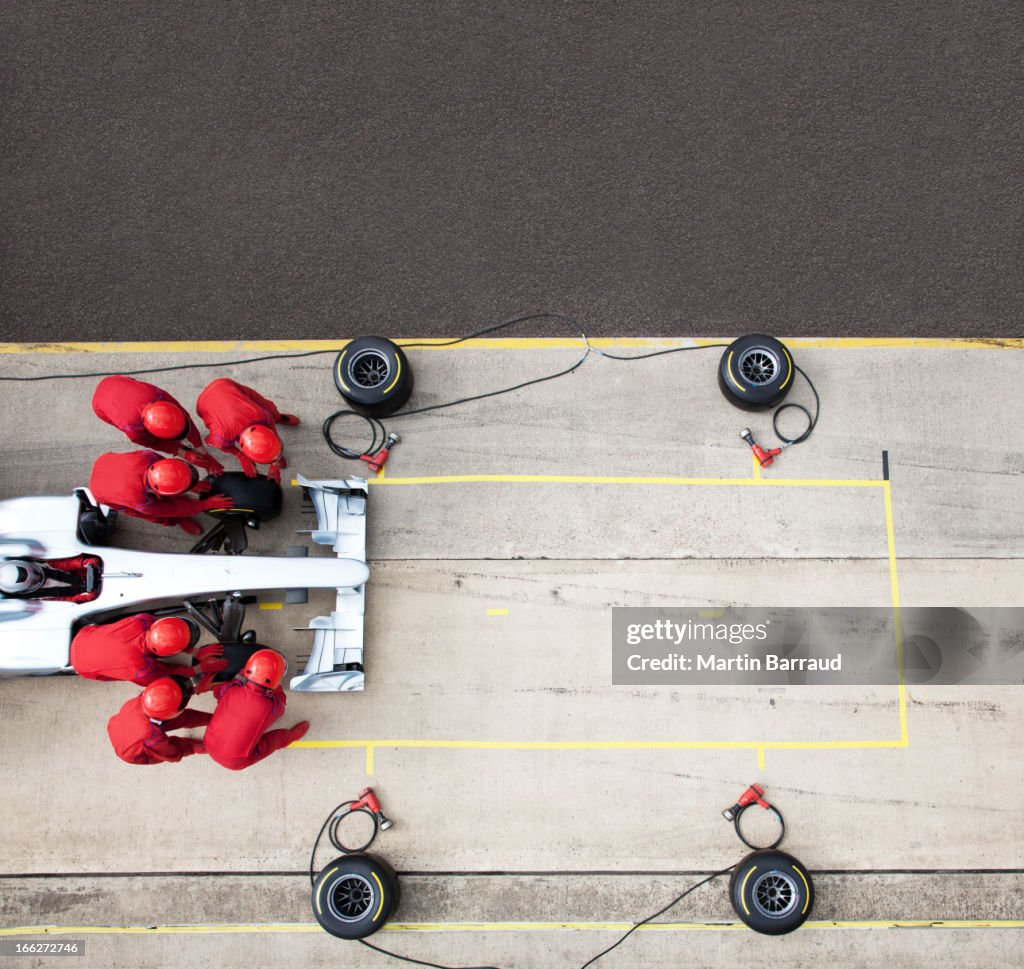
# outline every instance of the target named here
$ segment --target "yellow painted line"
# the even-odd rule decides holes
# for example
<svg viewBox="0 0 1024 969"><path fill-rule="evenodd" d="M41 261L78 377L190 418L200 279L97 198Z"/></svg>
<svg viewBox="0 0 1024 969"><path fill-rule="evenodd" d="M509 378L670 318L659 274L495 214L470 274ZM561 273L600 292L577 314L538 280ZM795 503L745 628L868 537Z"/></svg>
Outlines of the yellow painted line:
<svg viewBox="0 0 1024 969"><path fill-rule="evenodd" d="M259 609L266 611L274 611L283 609L283 603L277 602L268 602L264 603L259 603Z"/></svg>
<svg viewBox="0 0 1024 969"><path fill-rule="evenodd" d="M753 476L754 480L759 482L762 480L761 467L760 463L755 455L751 453L753 464Z"/></svg>
<svg viewBox="0 0 1024 969"><path fill-rule="evenodd" d="M765 769L765 750L764 746L759 746L757 749L758 765L758 769L762 771Z"/></svg>
<svg viewBox="0 0 1024 969"><path fill-rule="evenodd" d="M505 608L492 608L487 610L486 614L489 616L507 616L509 613L509 609Z"/></svg>
<svg viewBox="0 0 1024 969"><path fill-rule="evenodd" d="M292 743L289 748L325 749L334 748L360 748L370 746L377 748L391 748L513 750L767 750L879 749L907 747L906 739L807 741L663 741L659 740L639 741L556 741L424 739L381 739L303 740Z"/></svg>
<svg viewBox="0 0 1024 969"><path fill-rule="evenodd" d="M882 488L887 482L870 479L781 479L670 477L592 476L570 475L468 474L414 477L391 477L384 480L370 479L370 484L399 486L480 483L517 484L570 484L668 486L750 486L868 488Z"/></svg>
<svg viewBox="0 0 1024 969"><path fill-rule="evenodd" d="M323 934L323 929L316 923L244 923L213 925L126 926L26 926L0 929L0 937L49 935L150 935L157 934L190 935L274 933ZM429 932L442 933L467 932L624 931L633 927L632 922L453 922L419 923L390 922L381 927L381 931L398 932ZM947 930L1024 929L1024 920L808 920L799 930L943 929ZM638 931L661 932L700 931L751 931L741 922L661 922L639 926Z"/></svg>
<svg viewBox="0 0 1024 969"><path fill-rule="evenodd" d="M894 634L897 657L900 727L901 735L904 745L908 743L908 728L904 657L895 543L890 481L886 480L884 490L886 528L892 602L894 614Z"/></svg>
<svg viewBox="0 0 1024 969"><path fill-rule="evenodd" d="M372 776L374 773L374 747L371 745L367 745L365 753L366 755L366 761L365 772L368 776Z"/></svg>
<svg viewBox="0 0 1024 969"><path fill-rule="evenodd" d="M297 352L319 350L342 350L351 340L333 340L149 341L27 343L0 342L0 354L137 353L186 353ZM883 337L861 338L790 338L782 336L782 340L791 348L822 349L1024 349L1024 338L895 338ZM395 339L400 346L412 343L422 344L425 350L496 349L536 349L581 348L582 342L578 336L549 338L477 338L448 347L440 346L450 338L419 338ZM659 349L680 346L700 346L731 342L731 338L682 339L678 338L611 337L589 339L590 345L600 349Z"/></svg>

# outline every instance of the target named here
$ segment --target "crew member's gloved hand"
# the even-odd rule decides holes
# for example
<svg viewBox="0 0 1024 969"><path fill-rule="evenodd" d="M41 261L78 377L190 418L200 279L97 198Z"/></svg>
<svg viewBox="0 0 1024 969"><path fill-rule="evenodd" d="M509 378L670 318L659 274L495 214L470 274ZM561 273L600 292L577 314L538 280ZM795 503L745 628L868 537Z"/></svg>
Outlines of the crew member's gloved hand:
<svg viewBox="0 0 1024 969"><path fill-rule="evenodd" d="M201 524L193 519L189 518L183 518L178 523L183 530L188 534L193 536L197 536L203 534L203 528Z"/></svg>
<svg viewBox="0 0 1024 969"><path fill-rule="evenodd" d="M227 510L234 507L234 500L226 495L216 495L203 499L201 503L203 510L207 511L212 510Z"/></svg>
<svg viewBox="0 0 1024 969"><path fill-rule="evenodd" d="M228 667L228 662L224 657L224 650L221 644L211 644L203 647L196 651L195 656L199 669L204 673L214 673L222 671Z"/></svg>
<svg viewBox="0 0 1024 969"><path fill-rule="evenodd" d="M281 480L281 469L287 467L287 463L284 457L282 456L275 462L268 466L267 477L274 481L275 483L280 484Z"/></svg>
<svg viewBox="0 0 1024 969"><path fill-rule="evenodd" d="M252 478L257 476L258 472L257 465L244 455L239 454L238 457L239 462L243 471L246 476Z"/></svg>
<svg viewBox="0 0 1024 969"><path fill-rule="evenodd" d="M204 495L210 493L213 487L212 482L207 480L200 480L191 490L198 495Z"/></svg>
<svg viewBox="0 0 1024 969"><path fill-rule="evenodd" d="M215 672L207 671L195 682L194 689L194 694L201 694L213 690L216 685L214 681Z"/></svg>
<svg viewBox="0 0 1024 969"><path fill-rule="evenodd" d="M211 455L207 452L202 452L187 448L183 448L178 454L191 464L202 469L215 476L221 476L224 472L224 467Z"/></svg>
<svg viewBox="0 0 1024 969"><path fill-rule="evenodd" d="M289 743L299 740L307 734L310 725L308 721L302 721L288 729Z"/></svg>
<svg viewBox="0 0 1024 969"><path fill-rule="evenodd" d="M289 414L282 414L279 422L286 426L297 426L300 424L300 420L297 416Z"/></svg>
<svg viewBox="0 0 1024 969"><path fill-rule="evenodd" d="M192 741L192 754L205 754L206 750L204 742L202 740L194 739Z"/></svg>

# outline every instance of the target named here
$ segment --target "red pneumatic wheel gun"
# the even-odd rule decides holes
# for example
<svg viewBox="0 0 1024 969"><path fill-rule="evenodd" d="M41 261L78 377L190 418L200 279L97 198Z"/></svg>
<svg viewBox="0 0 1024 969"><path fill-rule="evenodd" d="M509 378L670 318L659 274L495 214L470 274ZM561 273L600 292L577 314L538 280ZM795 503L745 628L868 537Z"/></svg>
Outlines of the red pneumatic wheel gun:
<svg viewBox="0 0 1024 969"><path fill-rule="evenodd" d="M785 825L781 813L763 797L765 791L760 785L752 784L741 794L737 802L732 806L722 811L723 818L733 823L737 835L744 844L755 850L775 848L782 842L785 834ZM768 811L779 823L780 831L775 841L767 845L755 845L745 837L740 824L741 818L747 809L756 804Z"/></svg>

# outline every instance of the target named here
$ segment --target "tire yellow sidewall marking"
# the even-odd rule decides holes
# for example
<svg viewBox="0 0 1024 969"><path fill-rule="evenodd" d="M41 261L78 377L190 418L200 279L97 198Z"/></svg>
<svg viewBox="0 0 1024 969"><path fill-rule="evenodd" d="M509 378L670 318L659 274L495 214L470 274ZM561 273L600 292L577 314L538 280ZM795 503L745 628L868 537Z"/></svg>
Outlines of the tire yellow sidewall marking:
<svg viewBox="0 0 1024 969"><path fill-rule="evenodd" d="M401 365L400 358L395 354L396 368L396 375L394 380L383 392L385 395L389 393L397 383L401 374Z"/></svg>
<svg viewBox="0 0 1024 969"><path fill-rule="evenodd" d="M806 914L810 900L810 887L806 878L802 872L797 866L793 865L793 870L797 872L804 884L806 901L801 913L802 914Z"/></svg>
<svg viewBox="0 0 1024 969"><path fill-rule="evenodd" d="M730 351L727 361L727 372L729 377L732 382L741 392L745 393L746 389L738 382L733 374L731 365L734 351Z"/></svg>
<svg viewBox="0 0 1024 969"><path fill-rule="evenodd" d="M786 387L793 375L794 369L793 363L785 347L783 347L783 351L789 364L789 373L785 381L781 384L779 389L781 390Z"/></svg>
<svg viewBox="0 0 1024 969"><path fill-rule="evenodd" d="M336 376L339 383L345 391L350 392L350 389L343 379L342 363L347 352L347 349L342 351L337 360L336 367Z"/></svg>
<svg viewBox="0 0 1024 969"><path fill-rule="evenodd" d="M378 908L370 922L376 922L380 915L383 908L384 896L384 891L383 886L376 872L371 872L371 874L378 887L378 895L380 900Z"/></svg>
<svg viewBox="0 0 1024 969"><path fill-rule="evenodd" d="M321 899L321 895L324 885L333 873L338 870L338 866L334 866L321 880L316 895L316 906L318 914L322 914Z"/></svg>
<svg viewBox="0 0 1024 969"><path fill-rule="evenodd" d="M753 873L758 869L756 865L750 869L750 870L743 880L741 887L740 897L744 910L748 916L751 914L745 900L745 887L747 882Z"/></svg>

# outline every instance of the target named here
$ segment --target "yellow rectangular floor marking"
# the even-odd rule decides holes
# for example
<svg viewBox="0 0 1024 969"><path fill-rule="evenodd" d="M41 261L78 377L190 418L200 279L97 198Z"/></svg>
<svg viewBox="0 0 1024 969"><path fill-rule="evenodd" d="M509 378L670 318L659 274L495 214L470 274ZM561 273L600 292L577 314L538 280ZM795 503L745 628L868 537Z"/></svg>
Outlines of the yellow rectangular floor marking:
<svg viewBox="0 0 1024 969"><path fill-rule="evenodd" d="M27 926L0 928L0 937L70 935L134 935L170 934L185 935L280 933L324 933L317 923L245 923L237 924L146 926ZM394 932L427 932L606 931L622 932L633 927L634 922L565 922L458 922L416 923L388 922L380 930ZM1024 920L894 920L810 920L804 923L800 930L940 929L945 930L1024 929ZM744 924L737 922L661 922L638 926L638 931L665 932L692 931L750 931Z"/></svg>
<svg viewBox="0 0 1024 969"><path fill-rule="evenodd" d="M373 745L367 745L365 750L366 762L366 766L365 771L367 775L372 776L374 772L374 749Z"/></svg>
<svg viewBox="0 0 1024 969"><path fill-rule="evenodd" d="M886 480L829 482L815 481L787 481L786 484L839 484L881 488L884 496L889 569L895 621L897 655L900 680L898 698L900 738L889 740L782 741L485 741L448 739L422 740L400 739L352 740L311 740L294 743L293 747L320 748L361 747L371 743L377 746L399 748L552 750L696 750L751 749L757 751L759 768L764 769L765 750L819 750L904 748L909 746L907 720L906 688L903 679L902 634L899 619L899 604L890 481ZM532 482L537 480L562 482L566 480L605 483L640 483L652 480L662 482L757 484L753 479L599 479L552 476L462 476L458 478L388 479L384 484L432 483L455 480ZM762 484L780 483L765 479Z"/></svg>
<svg viewBox="0 0 1024 969"><path fill-rule="evenodd" d="M283 603L279 602L268 602L264 603L259 603L259 609L268 611L279 610L283 609Z"/></svg>
<svg viewBox="0 0 1024 969"><path fill-rule="evenodd" d="M760 482L762 479L760 462L756 459L758 458L752 454L753 468L753 476L755 480Z"/></svg>
<svg viewBox="0 0 1024 969"><path fill-rule="evenodd" d="M506 608L492 608L488 609L486 614L489 616L505 616L509 614L509 610Z"/></svg>

